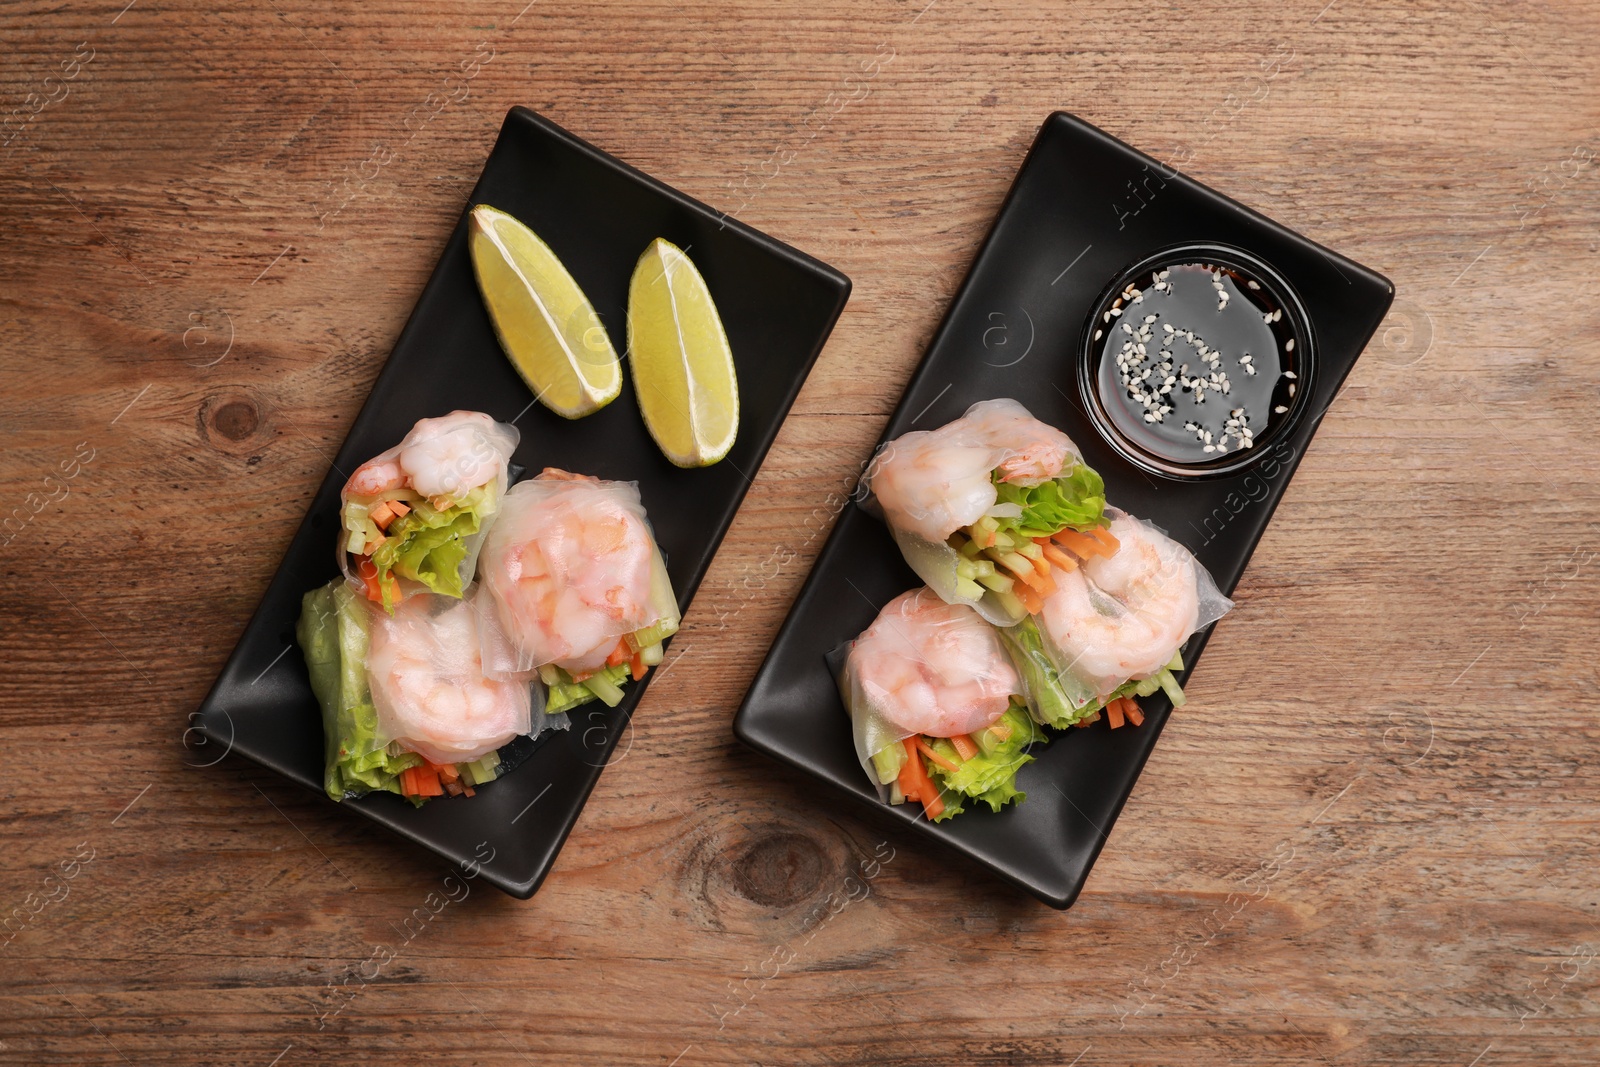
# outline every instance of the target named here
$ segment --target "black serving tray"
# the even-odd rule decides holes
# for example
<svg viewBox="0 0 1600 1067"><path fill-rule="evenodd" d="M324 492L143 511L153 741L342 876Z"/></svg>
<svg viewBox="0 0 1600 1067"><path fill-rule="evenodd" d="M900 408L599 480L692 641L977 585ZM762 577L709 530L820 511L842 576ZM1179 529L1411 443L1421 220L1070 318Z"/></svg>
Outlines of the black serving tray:
<svg viewBox="0 0 1600 1067"><path fill-rule="evenodd" d="M340 486L358 464L396 443L417 419L469 408L515 423L523 435L513 461L533 473L551 465L605 478L637 482L683 610L687 607L773 439L847 300L851 282L839 272L652 179L525 108L511 109L467 206L490 203L526 222L552 247L588 295L620 351L625 340L626 291L636 260L654 238L662 236L688 251L716 300L734 354L741 391L741 428L729 457L708 469L682 470L664 460L645 428L630 386L600 413L567 422L539 405L501 352L478 294L467 250L465 212L246 631L197 715L193 764L210 765L229 752L246 756L319 793L323 775L321 719L293 633L302 595L334 576ZM471 797L439 798L418 809L390 793L344 801L340 804L455 862L480 864L486 881L523 899L535 892L555 859L649 681L647 675L615 710L595 703L573 711L571 730L543 735L516 769Z"/></svg>
<svg viewBox="0 0 1600 1067"><path fill-rule="evenodd" d="M1072 115L1057 112L1044 123L981 250L885 431L884 439L944 424L982 398L1013 397L1070 435L1105 479L1110 502L1154 523L1194 551L1225 593L1233 590L1327 407L1386 313L1394 293L1388 280L1174 171ZM892 809L881 803L855 756L848 719L824 658L869 625L883 604L918 583L881 522L856 506L841 516L735 718L734 732L742 741L884 811L922 837L955 850L1056 908L1067 908L1076 899L1172 709L1163 694L1144 699L1145 724L1112 731L1106 722L1056 735L1018 775L1028 799L999 813L972 809L943 824L931 824L913 804ZM1318 367L1301 418L1245 469L1205 479L1179 479L1139 469L1103 438L1088 415L1077 372L1091 318L1106 287L1131 266L1165 249L1198 244L1241 251L1274 270L1303 305ZM1202 630L1184 648L1192 672L1210 633Z"/></svg>

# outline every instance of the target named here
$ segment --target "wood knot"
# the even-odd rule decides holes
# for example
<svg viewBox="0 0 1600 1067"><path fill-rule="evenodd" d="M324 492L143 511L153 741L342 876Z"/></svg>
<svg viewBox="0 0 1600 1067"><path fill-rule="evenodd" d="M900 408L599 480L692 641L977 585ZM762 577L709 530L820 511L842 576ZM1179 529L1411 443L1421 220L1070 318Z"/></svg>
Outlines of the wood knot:
<svg viewBox="0 0 1600 1067"><path fill-rule="evenodd" d="M217 430L224 436L233 440L241 440L253 433L258 426L260 421L258 409L251 402L240 400L233 400L218 408L213 417L213 422Z"/></svg>
<svg viewBox="0 0 1600 1067"><path fill-rule="evenodd" d="M262 408L254 399L241 394L231 393L207 397L202 403L197 414L198 429L203 439L215 448L230 452L241 452L256 453L260 451L256 443L264 429L265 418Z"/></svg>
<svg viewBox="0 0 1600 1067"><path fill-rule="evenodd" d="M767 907L787 907L807 898L822 884L830 864L824 849L809 837L794 832L774 832L755 841L733 862L731 871L734 888L747 899Z"/></svg>

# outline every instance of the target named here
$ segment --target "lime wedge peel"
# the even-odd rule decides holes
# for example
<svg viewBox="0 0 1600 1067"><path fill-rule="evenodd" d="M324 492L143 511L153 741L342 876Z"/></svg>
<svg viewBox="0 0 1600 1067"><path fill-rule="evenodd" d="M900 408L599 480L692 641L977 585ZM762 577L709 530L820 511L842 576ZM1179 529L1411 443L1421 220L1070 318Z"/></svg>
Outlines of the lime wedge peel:
<svg viewBox="0 0 1600 1067"><path fill-rule="evenodd" d="M597 411L620 395L622 376L618 356L590 301L548 245L524 224L504 211L480 203L469 213L469 249L478 286L500 343L510 361L541 403L562 417L576 419Z"/></svg>
<svg viewBox="0 0 1600 1067"><path fill-rule="evenodd" d="M648 247L637 262L629 287L628 326L629 362L638 402L649 432L668 459L679 467L702 467L716 463L728 454L738 434L739 400L735 366L726 334L707 285L687 253L660 237Z"/></svg>

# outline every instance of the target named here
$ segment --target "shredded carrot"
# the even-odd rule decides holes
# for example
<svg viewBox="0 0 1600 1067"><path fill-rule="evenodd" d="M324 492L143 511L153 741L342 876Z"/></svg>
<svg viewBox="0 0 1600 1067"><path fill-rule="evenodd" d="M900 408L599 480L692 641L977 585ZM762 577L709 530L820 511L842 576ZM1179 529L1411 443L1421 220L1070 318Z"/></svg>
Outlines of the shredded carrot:
<svg viewBox="0 0 1600 1067"><path fill-rule="evenodd" d="M442 795L444 791L435 768L430 763L422 766L408 768L401 772L399 780L403 794L407 796L435 796Z"/></svg>
<svg viewBox="0 0 1600 1067"><path fill-rule="evenodd" d="M1132 698L1124 698L1124 710L1128 719L1133 725L1138 726L1143 724L1144 718L1142 711L1137 704Z"/></svg>
<svg viewBox="0 0 1600 1067"><path fill-rule="evenodd" d="M921 800L926 815L931 821L943 813L944 807L937 788L928 775L922 761L922 755L918 747L924 741L919 734L903 739L902 744L906 751L907 759L898 781L902 791L908 800Z"/></svg>
<svg viewBox="0 0 1600 1067"><path fill-rule="evenodd" d="M1100 542L1105 550L1104 554L1108 556L1116 554L1120 548L1120 544L1116 537L1110 533L1109 529L1105 527L1095 526L1088 531L1091 537Z"/></svg>
<svg viewBox="0 0 1600 1067"><path fill-rule="evenodd" d="M909 800L921 800L928 794L937 795L922 763L922 757L916 743L919 738L914 736L903 739L902 744L906 752L906 760L902 767L898 780L902 792Z"/></svg>
<svg viewBox="0 0 1600 1067"><path fill-rule="evenodd" d="M1077 561L1048 539L1040 538L1037 542L1041 546L1045 559L1056 567L1068 572L1075 571L1078 566Z"/></svg>
<svg viewBox="0 0 1600 1067"><path fill-rule="evenodd" d="M999 720L992 724L987 728L990 733L996 737L996 739L1003 743L1011 737L1013 730L1010 724L1003 720Z"/></svg>
<svg viewBox="0 0 1600 1067"><path fill-rule="evenodd" d="M979 747L966 735L954 735L948 739L963 760L969 760L975 757L980 751Z"/></svg>
<svg viewBox="0 0 1600 1067"><path fill-rule="evenodd" d="M1041 578L1048 580L1050 576L1051 562L1042 555L1039 558L1032 561L1034 568Z"/></svg>
<svg viewBox="0 0 1600 1067"><path fill-rule="evenodd" d="M387 530L388 526L396 516L387 502L381 502L370 509L368 516L380 530Z"/></svg>
<svg viewBox="0 0 1600 1067"><path fill-rule="evenodd" d="M374 602L382 603L382 592L378 579L378 569L370 558L361 557L357 565L357 575L362 580L367 598Z"/></svg>
<svg viewBox="0 0 1600 1067"><path fill-rule="evenodd" d="M619 641L617 645L606 659L606 666L615 666L628 661L634 654L624 639Z"/></svg>
<svg viewBox="0 0 1600 1067"><path fill-rule="evenodd" d="M931 761L952 772L960 770L959 765L941 755L925 740L919 738L916 745Z"/></svg>
<svg viewBox="0 0 1600 1067"><path fill-rule="evenodd" d="M453 764L448 764L436 765L429 763L430 768L435 771L441 780L447 782L453 782L459 779L460 776L457 767Z"/></svg>
<svg viewBox="0 0 1600 1067"><path fill-rule="evenodd" d="M1025 585L1019 585L1012 590L1022 603L1029 614L1038 614L1043 608L1042 598L1029 587Z"/></svg>
<svg viewBox="0 0 1600 1067"><path fill-rule="evenodd" d="M447 496L441 495L430 498L429 502L435 511L445 511L455 506L453 500Z"/></svg>
<svg viewBox="0 0 1600 1067"><path fill-rule="evenodd" d="M1103 546L1093 538L1086 535L1070 529L1063 529L1051 537L1061 547L1081 558L1087 558L1101 554Z"/></svg>
<svg viewBox="0 0 1600 1067"><path fill-rule="evenodd" d="M388 507L395 517L401 517L409 513L411 509L408 505L398 500L392 500L387 502Z"/></svg>
<svg viewBox="0 0 1600 1067"><path fill-rule="evenodd" d="M1044 563L1045 569L1039 580L1039 585L1035 587L1042 597L1048 597L1056 592L1056 583L1048 563Z"/></svg>
<svg viewBox="0 0 1600 1067"><path fill-rule="evenodd" d="M648 669L642 658L642 653L635 652L630 660L630 672L632 680L637 681L641 680L645 675Z"/></svg>
<svg viewBox="0 0 1600 1067"><path fill-rule="evenodd" d="M1105 705L1105 709L1109 718L1111 730L1124 726L1124 718L1121 697Z"/></svg>

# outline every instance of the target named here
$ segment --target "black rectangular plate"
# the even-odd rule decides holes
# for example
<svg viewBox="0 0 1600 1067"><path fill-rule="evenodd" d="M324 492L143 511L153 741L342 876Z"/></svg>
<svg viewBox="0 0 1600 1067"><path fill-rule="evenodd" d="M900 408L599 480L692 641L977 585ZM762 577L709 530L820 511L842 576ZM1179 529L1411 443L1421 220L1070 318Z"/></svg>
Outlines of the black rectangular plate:
<svg viewBox="0 0 1600 1067"><path fill-rule="evenodd" d="M978 400L1011 396L1068 433L1104 477L1110 502L1154 523L1194 551L1226 593L1232 591L1326 408L1386 313L1394 292L1387 279L1318 245L1153 160L1074 116L1057 112L1045 122L982 248L882 438L945 424ZM1145 474L1107 446L1087 417L1075 370L1085 327L1103 290L1125 269L1158 250L1190 243L1219 243L1246 250L1276 269L1302 299L1315 338L1319 369L1305 417L1254 468L1216 479L1180 481ZM1160 695L1142 700L1145 725L1112 731L1106 722L1056 735L1018 775L1027 800L996 814L981 808L935 826L911 806L882 805L855 756L848 719L824 659L829 650L859 634L887 601L917 583L882 523L855 506L843 512L734 720L739 739L882 810L923 836L949 846L1056 908L1068 908L1076 898L1169 715L1171 705ZM1184 647L1191 671L1209 632L1201 632ZM1129 190L1156 191L1141 202Z"/></svg>
<svg viewBox="0 0 1600 1067"><path fill-rule="evenodd" d="M716 300L736 362L742 405L739 436L728 458L709 468L683 471L664 459L645 429L629 382L618 399L591 417L568 422L537 404L500 349L477 291L467 249L465 212L243 636L199 711L196 728L207 742L192 753L190 763L209 766L231 750L320 793L323 774L321 717L292 634L303 594L336 574L335 545L342 474L397 442L417 419L470 408L516 424L523 437L512 461L534 473L549 465L638 484L683 610L689 603L786 414L846 302L851 282L836 270L701 204L617 160L526 108L511 109L467 206L487 202L523 220L550 245L588 295L620 351L624 345L627 286L637 259L656 236L688 250ZM466 862L494 850L482 876L512 896L530 897L547 874L649 681L628 685L626 698L616 710L593 704L574 711L572 729L545 737L524 764L474 797L437 799L419 808L385 793L341 803L452 861Z"/></svg>

